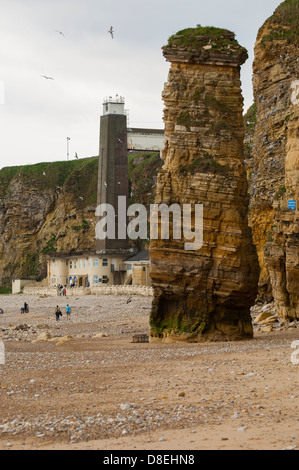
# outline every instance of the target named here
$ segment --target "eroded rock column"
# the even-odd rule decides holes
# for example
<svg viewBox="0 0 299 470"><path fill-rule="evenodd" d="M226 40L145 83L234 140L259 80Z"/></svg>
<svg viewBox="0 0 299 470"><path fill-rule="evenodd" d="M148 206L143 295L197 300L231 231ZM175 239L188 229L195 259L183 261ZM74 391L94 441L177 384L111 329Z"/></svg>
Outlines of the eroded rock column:
<svg viewBox="0 0 299 470"><path fill-rule="evenodd" d="M162 95L164 100L165 144L163 152L164 165L158 176L156 204L179 204L183 209L183 204L203 204L203 247L196 251L184 250L185 239L151 240L150 251L154 297L150 321L150 341L183 341L234 340L253 337L250 310L256 296L259 271L256 251L253 245L247 219L248 203L246 174L243 159L243 140L244 136L242 115L243 101L240 85L240 66L247 58L247 51L238 44L233 33L215 28L203 28L199 26L178 33L170 38L167 46L163 47L163 55L171 63L168 79Z"/></svg>

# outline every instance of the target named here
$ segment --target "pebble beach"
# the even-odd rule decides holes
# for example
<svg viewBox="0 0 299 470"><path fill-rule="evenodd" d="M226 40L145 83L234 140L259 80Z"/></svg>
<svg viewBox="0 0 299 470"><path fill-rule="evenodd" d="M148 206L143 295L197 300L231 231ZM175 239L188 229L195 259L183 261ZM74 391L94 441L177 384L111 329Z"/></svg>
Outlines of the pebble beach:
<svg viewBox="0 0 299 470"><path fill-rule="evenodd" d="M262 312L270 311L268 323L254 324L254 338L248 341L191 344L181 343L134 343L132 339L135 334L148 334L151 297L136 295L129 296L97 295L62 297L20 295L0 295L0 307L5 311L0 317L0 338L5 348L5 361L0 366L0 449L7 449L173 449L299 449L298 401L299 389L299 364L291 360L293 342L299 339L299 329L296 321L289 324L274 319L273 305L253 308L253 322ZM60 305L63 315L58 323L55 318L54 312L56 305ZM21 315L20 310L26 300L29 305L29 313ZM68 321L65 311L66 304L71 305L71 315Z"/></svg>

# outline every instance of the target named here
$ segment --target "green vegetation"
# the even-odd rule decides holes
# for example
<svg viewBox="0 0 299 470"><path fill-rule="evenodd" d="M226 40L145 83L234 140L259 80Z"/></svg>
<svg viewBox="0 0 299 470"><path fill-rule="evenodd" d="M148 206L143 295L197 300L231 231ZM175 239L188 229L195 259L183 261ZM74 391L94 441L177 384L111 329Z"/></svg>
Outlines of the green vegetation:
<svg viewBox="0 0 299 470"><path fill-rule="evenodd" d="M0 287L0 295L7 295L12 293L12 289L8 287Z"/></svg>
<svg viewBox="0 0 299 470"><path fill-rule="evenodd" d="M56 249L56 244L57 240L55 235L53 234L52 234L50 239L47 243L46 241L46 246L41 250L43 254L47 254L51 252L56 252L57 248Z"/></svg>
<svg viewBox="0 0 299 470"><path fill-rule="evenodd" d="M89 229L89 225L87 221L84 218L81 225L76 225L78 226L73 225L71 228L72 230L77 231L83 230L83 232Z"/></svg>
<svg viewBox="0 0 299 470"><path fill-rule="evenodd" d="M214 47L218 47L222 48L232 44L238 45L237 41L234 33L225 29L218 28L211 26L204 27L198 26L194 28L189 28L179 31L175 34L169 37L167 46L177 46L196 47L200 44L202 47L202 41L210 40L215 42Z"/></svg>
<svg viewBox="0 0 299 470"><path fill-rule="evenodd" d="M263 36L261 41L262 45L266 45L267 42L275 40L287 40L288 43L298 43L299 39L299 0L284 0L276 9L273 15L266 21L261 29L262 32L266 25L271 27L269 32Z"/></svg>
<svg viewBox="0 0 299 470"><path fill-rule="evenodd" d="M36 253L30 253L28 254L27 254L23 263L21 263L21 277L30 278L35 278L38 276L39 272L39 255Z"/></svg>
<svg viewBox="0 0 299 470"><path fill-rule="evenodd" d="M0 169L0 197L5 197L8 188L11 182L15 179L19 179L26 183L26 182L38 190L53 189L61 187L65 184L68 186L75 185L74 190L83 188L87 196L88 194L88 189L93 182L97 180L97 171L98 157L93 157L89 158L70 161L53 162L37 163L39 164L7 167ZM79 174L87 179L80 185L75 176ZM94 196L91 200L95 201Z"/></svg>
<svg viewBox="0 0 299 470"><path fill-rule="evenodd" d="M256 116L257 112L257 108L256 103L253 103L248 109L244 116L243 115L244 123L244 124L246 131L250 131L254 132L257 120Z"/></svg>
<svg viewBox="0 0 299 470"><path fill-rule="evenodd" d="M282 198L286 192L286 188L287 187L283 186L282 187L281 186L275 194L274 199L274 200L278 200Z"/></svg>
<svg viewBox="0 0 299 470"><path fill-rule="evenodd" d="M229 113L229 109L226 103L224 103L218 100L213 96L206 94L204 100L207 106L213 108L222 113L227 115Z"/></svg>
<svg viewBox="0 0 299 470"><path fill-rule="evenodd" d="M203 156L198 157L191 163L187 165L181 166L179 169L179 173L183 175L189 173L193 174L197 172L200 173L204 173L227 174L228 167L220 164L215 160L213 156L203 151Z"/></svg>

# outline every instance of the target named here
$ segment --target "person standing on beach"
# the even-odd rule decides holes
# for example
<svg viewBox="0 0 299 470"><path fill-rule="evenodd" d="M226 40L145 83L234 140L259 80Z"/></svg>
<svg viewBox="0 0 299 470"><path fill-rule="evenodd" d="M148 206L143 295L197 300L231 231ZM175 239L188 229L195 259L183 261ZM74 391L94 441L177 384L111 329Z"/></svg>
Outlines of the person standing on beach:
<svg viewBox="0 0 299 470"><path fill-rule="evenodd" d="M67 304L66 309L67 319L70 320L71 311L71 307Z"/></svg>
<svg viewBox="0 0 299 470"><path fill-rule="evenodd" d="M54 313L56 316L56 321L59 321L60 317L61 316L62 316L61 310L60 309L58 305L57 306Z"/></svg>

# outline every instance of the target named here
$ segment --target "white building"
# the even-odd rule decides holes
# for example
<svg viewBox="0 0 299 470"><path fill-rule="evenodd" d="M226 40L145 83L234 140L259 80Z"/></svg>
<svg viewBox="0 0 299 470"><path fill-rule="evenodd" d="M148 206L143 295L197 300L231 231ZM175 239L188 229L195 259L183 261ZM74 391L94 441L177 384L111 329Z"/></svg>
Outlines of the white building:
<svg viewBox="0 0 299 470"><path fill-rule="evenodd" d="M127 144L128 150L143 150L160 151L164 146L164 130L154 129L131 128L127 128Z"/></svg>
<svg viewBox="0 0 299 470"><path fill-rule="evenodd" d="M94 286L99 284L114 285L120 285L129 284L150 286L151 284L149 273L149 262L148 251L143 251L136 254L132 253L128 258L128 253L120 254L119 252L111 253L85 252L87 253L54 253L49 256L47 264L47 283L49 287L68 286L74 285L80 287Z"/></svg>

